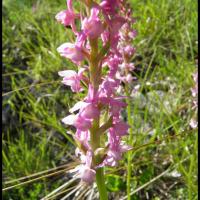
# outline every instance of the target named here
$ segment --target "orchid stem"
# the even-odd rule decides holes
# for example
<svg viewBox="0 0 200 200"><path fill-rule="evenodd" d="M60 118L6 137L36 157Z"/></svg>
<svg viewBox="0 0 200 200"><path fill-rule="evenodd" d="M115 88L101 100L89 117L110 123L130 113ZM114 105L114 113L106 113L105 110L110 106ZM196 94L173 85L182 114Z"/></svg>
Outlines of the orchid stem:
<svg viewBox="0 0 200 200"><path fill-rule="evenodd" d="M108 200L108 197L105 183L104 170L103 168L98 168L96 171L96 181L100 196L100 200Z"/></svg>
<svg viewBox="0 0 200 200"><path fill-rule="evenodd" d="M96 181L100 197L100 200L108 200L107 192L105 184L104 171L104 169L102 168L98 168L96 171ZM93 122L93 126L91 130L90 129L91 137L91 145L93 149L94 152L99 146L100 148L100 135L97 135L98 131L97 132L99 125L99 120L94 120ZM98 157L93 161L98 162Z"/></svg>
<svg viewBox="0 0 200 200"><path fill-rule="evenodd" d="M98 90L101 73L101 68L99 65L97 57L98 53L98 40L96 39L94 40L90 40L91 49L90 60L90 79L95 91L97 91ZM102 168L98 168L96 171L96 181L100 197L100 200L108 200L107 190L106 190L104 174L104 169ZM99 124L99 117L97 120L96 118L93 122L92 128L90 129L91 145L92 148L95 153L95 150L100 147L100 143ZM99 158L97 157L94 158L94 164L96 161L97 163Z"/></svg>

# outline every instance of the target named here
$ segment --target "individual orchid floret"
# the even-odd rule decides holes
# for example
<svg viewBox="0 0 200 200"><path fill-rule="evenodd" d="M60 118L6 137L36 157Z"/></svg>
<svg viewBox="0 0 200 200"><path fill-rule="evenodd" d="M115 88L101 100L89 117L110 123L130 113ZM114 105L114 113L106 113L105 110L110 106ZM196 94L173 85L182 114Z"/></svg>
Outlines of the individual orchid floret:
<svg viewBox="0 0 200 200"><path fill-rule="evenodd" d="M94 87L90 84L89 83L88 89L88 93L86 97L85 98L85 102L90 103L92 103L97 104L99 100L99 92L94 90Z"/></svg>
<svg viewBox="0 0 200 200"><path fill-rule="evenodd" d="M130 45L128 45L126 46L120 50L123 55L128 58L131 58L135 52L135 48Z"/></svg>
<svg viewBox="0 0 200 200"><path fill-rule="evenodd" d="M126 123L122 121L117 121L119 122L114 122L113 125L112 129L113 129L116 135L121 136L127 135L128 129L129 129L129 125Z"/></svg>
<svg viewBox="0 0 200 200"><path fill-rule="evenodd" d="M73 62L77 64L78 63L83 60L84 60L85 56L84 55L84 49L79 46L75 44L69 43L65 43L61 45L61 46L57 48L57 50L60 54L60 55L69 59Z"/></svg>
<svg viewBox="0 0 200 200"><path fill-rule="evenodd" d="M109 132L108 136L109 146L109 150L107 154L107 156L104 162L105 165L112 166L117 166L119 159L120 161L122 157L122 153L123 153L132 149L132 147L128 145L125 145L122 141L121 143L120 137L115 134L113 129L110 129Z"/></svg>
<svg viewBox="0 0 200 200"><path fill-rule="evenodd" d="M109 72L108 76L111 78L115 78L115 76L118 70L119 66L119 65L121 62L121 58L116 55L112 55L114 56L108 58L104 63L103 66L107 66L108 65L110 71Z"/></svg>
<svg viewBox="0 0 200 200"><path fill-rule="evenodd" d="M90 137L89 135L89 131L82 131L78 129L74 135L72 135L77 145L77 147L75 151L75 154L78 158L80 155L81 159L82 160L83 160L82 158L87 151L90 150L91 150L91 148L89 142Z"/></svg>
<svg viewBox="0 0 200 200"><path fill-rule="evenodd" d="M99 118L100 112L98 108L98 105L94 102L85 102L81 101L79 102L78 102L69 110L71 113L75 112L79 110L79 115L83 117L83 118L90 119L96 119L98 116Z"/></svg>
<svg viewBox="0 0 200 200"><path fill-rule="evenodd" d="M71 86L72 91L75 92L79 92L83 90L83 88L81 86L80 80L81 81L83 77L82 74L77 74L75 71L71 70L64 70L66 71L61 71L57 73L62 77L63 77L63 79L62 83L66 85Z"/></svg>
<svg viewBox="0 0 200 200"><path fill-rule="evenodd" d="M121 98L113 98L115 99L110 99L109 106L110 104L110 111L113 116L118 116L122 108L123 108L127 105L124 101L123 102Z"/></svg>
<svg viewBox="0 0 200 200"><path fill-rule="evenodd" d="M75 14L73 10L72 4L72 0L67 0L67 4L68 10L65 10L61 11L55 16L56 20L62 24L67 27L67 26L71 26L74 33L76 33L75 19L79 18L79 14Z"/></svg>
<svg viewBox="0 0 200 200"><path fill-rule="evenodd" d="M98 109L97 105L95 105L91 103L90 103L82 109L80 113L81 116L87 119L95 119L99 117L100 113L99 109Z"/></svg>
<svg viewBox="0 0 200 200"><path fill-rule="evenodd" d="M195 119L193 118L191 119L189 124L192 129L194 129L198 127L198 121Z"/></svg>
<svg viewBox="0 0 200 200"><path fill-rule="evenodd" d="M137 31L135 30L130 30L128 33L129 38L133 38L132 39L136 37L137 35Z"/></svg>
<svg viewBox="0 0 200 200"><path fill-rule="evenodd" d="M193 109L197 108L198 106L198 98L197 100L198 96L198 72L197 72L193 74L193 79L195 84L193 88L191 90L192 95L194 99L193 102Z"/></svg>
<svg viewBox="0 0 200 200"><path fill-rule="evenodd" d="M74 126L78 129L84 131L86 131L90 129L91 125L91 120L88 119L83 117L84 116L78 115L75 122L74 121Z"/></svg>
<svg viewBox="0 0 200 200"><path fill-rule="evenodd" d="M120 82L119 80L113 79L108 77L108 78L103 81L101 87L102 91L106 93L104 94L111 96L109 95L113 94L117 87L119 86Z"/></svg>
<svg viewBox="0 0 200 200"><path fill-rule="evenodd" d="M89 120L85 118L80 115L76 114L78 115L71 114L73 115L70 115L62 119L62 122L67 125L72 125L78 129L79 130L83 131L87 131L91 126L91 120Z"/></svg>
<svg viewBox="0 0 200 200"><path fill-rule="evenodd" d="M87 151L86 155L82 157L82 160L84 160L84 163L76 167L73 171L77 171L76 172L75 176L79 178L81 178L82 181L88 184L92 184L93 183L95 179L96 172L93 168L92 170L92 161L93 153L91 151Z"/></svg>
<svg viewBox="0 0 200 200"><path fill-rule="evenodd" d="M78 44L76 45L80 47L84 46L84 45L87 41L86 42L87 36L84 32L85 31L79 31L81 32L77 33L76 42L74 43ZM87 46L86 49L89 49Z"/></svg>
<svg viewBox="0 0 200 200"><path fill-rule="evenodd" d="M192 95L193 97L197 97L198 93L198 73L194 73L193 75L193 79L195 83L195 87L191 89Z"/></svg>
<svg viewBox="0 0 200 200"><path fill-rule="evenodd" d="M126 69L130 71L132 71L136 68L135 67L133 63L123 63L118 66L122 69L120 70L126 70Z"/></svg>
<svg viewBox="0 0 200 200"><path fill-rule="evenodd" d="M62 122L67 125L73 125L75 122L77 118L77 116L73 114L72 115L68 115L68 116L62 119Z"/></svg>
<svg viewBox="0 0 200 200"><path fill-rule="evenodd" d="M118 117L120 114L121 109L125 107L126 107L127 104L123 101L121 100L125 97L114 97L116 98L102 96L101 98L100 96L100 101L103 105L107 105L109 108L110 114L115 117Z"/></svg>
<svg viewBox="0 0 200 200"><path fill-rule="evenodd" d="M118 72L116 75L117 78L122 82L127 83L131 83L134 79L134 78L129 72L127 75L123 75Z"/></svg>
<svg viewBox="0 0 200 200"><path fill-rule="evenodd" d="M71 108L69 110L70 113L73 113L81 109L82 108L83 108L89 104L83 101L80 101L78 102Z"/></svg>
<svg viewBox="0 0 200 200"><path fill-rule="evenodd" d="M71 26L74 33L77 33L76 29L75 20L75 19L79 18L79 14L74 13L74 11L72 5L72 0L67 0L67 4L68 10L65 10L61 11L55 16L56 20L62 24L67 27L67 26Z"/></svg>
<svg viewBox="0 0 200 200"><path fill-rule="evenodd" d="M99 37L104 30L104 27L98 16L99 10L96 8L92 8L91 11L91 16L89 18L85 18L82 23L82 28L84 32L88 37L92 39L97 38Z"/></svg>
<svg viewBox="0 0 200 200"><path fill-rule="evenodd" d="M103 32L103 34L101 36L104 44L106 44L109 40L110 44L110 51L114 52L115 54L118 50L117 48L119 41L120 37L119 35L119 31L125 22L126 22L124 18L120 16L118 16L116 15L113 19L109 19L107 22L108 28L109 30Z"/></svg>
<svg viewBox="0 0 200 200"><path fill-rule="evenodd" d="M86 142L90 139L89 132L90 131L85 131L77 130L74 137L81 142ZM88 151L90 149L88 144L84 146L87 146Z"/></svg>
<svg viewBox="0 0 200 200"><path fill-rule="evenodd" d="M57 14L55 18L56 18L56 20L62 24L67 27L68 26L70 25L75 33L76 31L76 29L74 20L79 17L76 13L75 15L74 13L67 10L62 10L64 11L61 11Z"/></svg>
<svg viewBox="0 0 200 200"><path fill-rule="evenodd" d="M119 4L118 5L118 0L103 0L100 4L101 7L103 11L106 15L109 15L114 16L116 14L116 10Z"/></svg>
<svg viewBox="0 0 200 200"><path fill-rule="evenodd" d="M110 25L111 30L110 30L112 35L120 34L119 33L119 31L126 21L124 17L120 16L115 16L115 18L113 18L109 23L109 27Z"/></svg>
<svg viewBox="0 0 200 200"><path fill-rule="evenodd" d="M134 77L129 73L126 77L125 82L130 83L134 80Z"/></svg>

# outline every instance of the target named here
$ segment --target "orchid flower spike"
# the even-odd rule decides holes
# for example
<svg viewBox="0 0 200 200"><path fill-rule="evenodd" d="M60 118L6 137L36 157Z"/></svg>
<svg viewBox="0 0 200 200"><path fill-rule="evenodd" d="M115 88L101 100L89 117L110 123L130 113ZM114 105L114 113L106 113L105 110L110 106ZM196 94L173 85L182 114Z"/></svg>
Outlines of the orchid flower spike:
<svg viewBox="0 0 200 200"><path fill-rule="evenodd" d="M63 78L62 83L65 85L70 86L72 91L76 93L81 93L82 98L69 110L70 114L61 120L69 129L72 125L77 131L72 135L77 145L75 153L80 159L80 164L75 168L74 172L76 172L75 176L79 177L84 183L91 184L96 180L100 195L100 199L105 199L106 194L105 183L103 183L103 167L108 166L117 166L122 157L124 152L131 150L132 147L124 143L123 138L128 135L129 126L123 119L121 112L126 106L125 100L126 96L119 96L116 91L123 90L123 83L130 83L134 80L131 73L134 69L134 65L131 61L136 49L131 45L132 41L136 35L136 31L132 27L133 20L126 0L103 0L99 4L92 1L83 1L88 9L81 13L76 13L71 0L67 0L67 9L60 12L56 15L56 20L65 26L70 26L75 35L75 39L73 43L65 42L56 49L61 56L77 65L77 70L65 69L57 73ZM104 144L99 141L106 141Z"/></svg>

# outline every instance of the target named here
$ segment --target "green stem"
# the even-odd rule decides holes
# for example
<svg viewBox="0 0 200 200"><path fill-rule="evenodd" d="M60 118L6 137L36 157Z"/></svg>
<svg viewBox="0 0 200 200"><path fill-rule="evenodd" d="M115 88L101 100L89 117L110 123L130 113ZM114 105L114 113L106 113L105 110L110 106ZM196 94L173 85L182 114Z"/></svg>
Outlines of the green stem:
<svg viewBox="0 0 200 200"><path fill-rule="evenodd" d="M105 182L104 173L104 169L102 168L100 168L96 170L96 181L100 196L100 200L108 200L107 190L106 189Z"/></svg>
<svg viewBox="0 0 200 200"><path fill-rule="evenodd" d="M96 171L96 181L99 192L100 198L100 200L108 200L107 192L105 184L104 171L104 169L102 168L98 168ZM91 142L91 146L94 152L97 148L101 147L100 146L100 135L95 133L99 132L97 131L99 128L99 119L97 119L93 121L93 125L91 129L90 130ZM94 163L98 163L98 157L97 157L95 158L94 159Z"/></svg>
<svg viewBox="0 0 200 200"><path fill-rule="evenodd" d="M91 51L90 56L90 80L95 90L97 91L99 86L101 74L101 66L99 66L98 53L98 40L96 39L92 40L90 40ZM100 147L100 143L99 124L99 118L94 120L93 121L92 126L90 130L90 138L91 146L94 153L96 149ZM96 170L96 181L99 192L100 198L100 200L108 200L108 198L105 184L104 173L104 169L102 168L100 168ZM93 162L94 165L99 162L99 157L97 156L95 156Z"/></svg>

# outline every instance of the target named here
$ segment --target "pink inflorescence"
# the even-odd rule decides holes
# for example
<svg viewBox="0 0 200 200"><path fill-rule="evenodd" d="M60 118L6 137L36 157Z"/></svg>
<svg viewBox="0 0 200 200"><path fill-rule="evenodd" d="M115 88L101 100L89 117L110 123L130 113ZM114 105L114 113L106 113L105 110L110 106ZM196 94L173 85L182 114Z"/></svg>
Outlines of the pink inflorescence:
<svg viewBox="0 0 200 200"><path fill-rule="evenodd" d="M194 86L191 90L192 95L193 99L193 100L192 104L193 102L192 110L194 111L194 115L190 121L190 124L191 128L195 129L196 128L198 127L197 113L198 109L198 72L197 72L193 74Z"/></svg>
<svg viewBox="0 0 200 200"><path fill-rule="evenodd" d="M124 102L125 96L119 95L116 92L122 82L126 82L130 83L133 79L130 73L135 67L131 63L131 59L136 49L131 46L132 41L136 35L136 31L132 29L133 20L129 6L125 0L104 0L99 4L93 1L81 1L90 9L90 15L85 17L83 13L75 13L72 4L72 0L67 0L67 10L59 12L56 16L57 21L66 26L70 26L76 38L75 43L64 43L57 49L60 55L70 60L78 66L78 71L68 70L58 72L63 79L64 84L71 87L73 92L77 92L86 91L87 95L83 100L76 103L69 111L71 114L63 119L62 122L76 128L76 132L73 136L77 144L76 155L80 157L81 161L80 165L75 168L76 176L80 177L84 182L91 183L95 180L96 169L105 166L116 166L122 157L122 153L131 149L121 138L127 134L129 127L122 119L120 111L126 107L126 103ZM99 128L95 134L100 134L104 139L105 143L96 149L91 143L91 131L93 127L93 122L98 119L99 121ZM103 44L98 46L98 54L96 57L96 68L91 72L90 66L84 66L85 62L90 65L91 59L91 40ZM100 152L100 160L95 163L94 158ZM76 20L80 20L82 26L76 27ZM90 76L97 77L95 81Z"/></svg>

